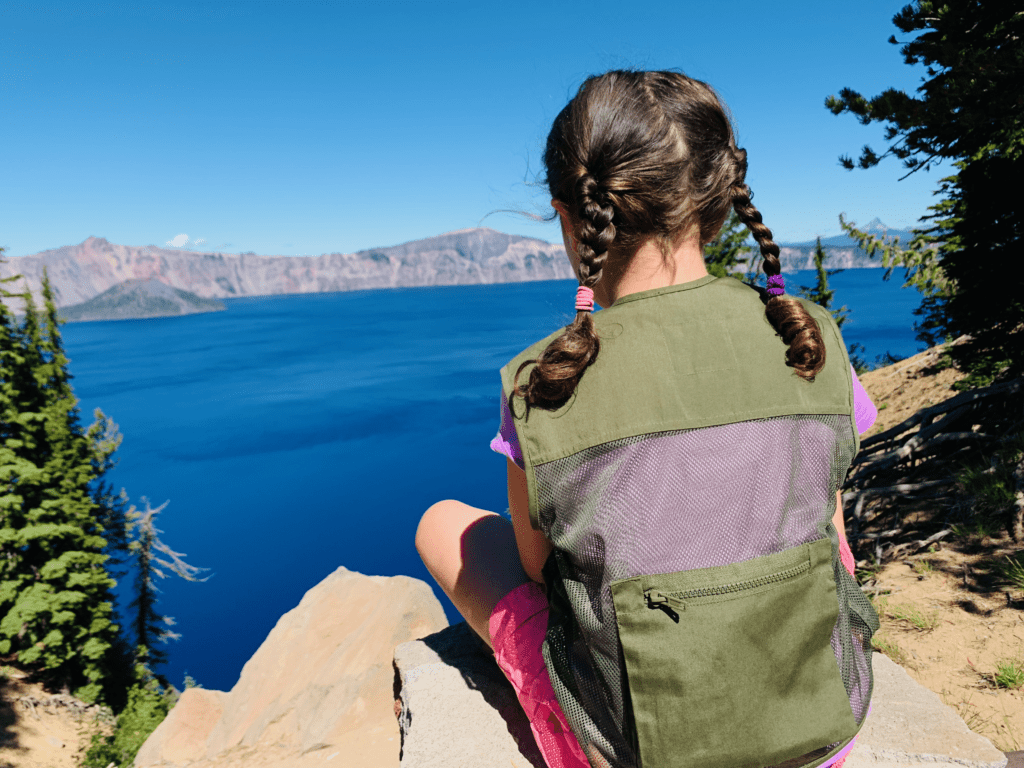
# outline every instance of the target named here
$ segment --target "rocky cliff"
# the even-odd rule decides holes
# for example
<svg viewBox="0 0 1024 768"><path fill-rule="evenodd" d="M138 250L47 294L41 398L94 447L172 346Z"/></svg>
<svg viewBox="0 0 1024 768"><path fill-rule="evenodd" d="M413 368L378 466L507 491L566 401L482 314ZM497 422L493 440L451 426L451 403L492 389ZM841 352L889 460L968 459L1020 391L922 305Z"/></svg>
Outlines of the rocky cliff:
<svg viewBox="0 0 1024 768"><path fill-rule="evenodd" d="M877 268L882 267L881 257L870 258L867 253L854 246L823 246L826 256L824 263L825 269L844 269ZM794 245L780 246L780 261L783 272L814 269L814 257L815 245Z"/></svg>
<svg viewBox="0 0 1024 768"><path fill-rule="evenodd" d="M395 714L393 651L401 643L428 635L448 625L441 606L425 582L403 576L367 576L340 568L307 592L297 607L284 615L243 669L237 684L228 692L192 688L185 691L171 713L149 737L133 763L139 768L188 765L194 768L235 765L257 768L310 768L324 764L372 768L399 764L400 736Z"/></svg>
<svg viewBox="0 0 1024 768"><path fill-rule="evenodd" d="M563 246L477 227L395 246L347 254L335 253L312 257L272 256L185 251L154 246L115 245L100 237L90 237L82 243L6 260L0 267L0 277L21 274L38 302L43 268L48 270L58 308L81 304L124 282L156 280L169 286L208 299L265 295L329 292L381 288L500 283L573 278ZM828 269L882 266L851 244L839 240L826 246ZM780 257L784 271L813 268L813 243L782 246Z"/></svg>
<svg viewBox="0 0 1024 768"><path fill-rule="evenodd" d="M496 283L573 278L563 246L477 227L409 243L350 254L335 253L312 257L240 255L209 252L194 252L150 246L128 246L109 243L106 239L92 236L80 244L8 259L0 267L0 276L21 274L38 301L43 270L47 269L58 308L83 303L125 281L155 279L167 285L206 298L328 292L380 288Z"/></svg>

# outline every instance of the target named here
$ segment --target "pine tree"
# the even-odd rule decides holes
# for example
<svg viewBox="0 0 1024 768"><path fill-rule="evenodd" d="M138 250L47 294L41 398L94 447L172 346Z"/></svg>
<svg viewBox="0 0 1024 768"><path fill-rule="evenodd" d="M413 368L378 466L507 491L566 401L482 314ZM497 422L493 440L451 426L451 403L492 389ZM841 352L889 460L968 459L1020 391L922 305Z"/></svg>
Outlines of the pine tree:
<svg viewBox="0 0 1024 768"><path fill-rule="evenodd" d="M0 513L5 521L14 512L8 508L15 503L9 478L16 477L18 455L14 450L21 447L22 427L20 418L22 395L18 388L24 376L26 368L21 350L21 335L14 314L9 308L7 300L20 298L21 294L10 291L7 285L21 279L19 274L0 279L0 481L5 483L0 498ZM0 539L0 552L6 555L5 540ZM0 247L0 264L6 263L2 256L6 248ZM9 557L0 557L0 569L4 563L1 562Z"/></svg>
<svg viewBox="0 0 1024 768"><path fill-rule="evenodd" d="M136 610L135 621L136 648L141 660L150 670L166 661L166 652L156 646L181 636L168 628L175 624L172 618L158 613L156 608L158 590L154 576L162 579L174 574L188 581L205 581L210 577L199 578L199 574L208 569L192 566L184 561L185 554L176 552L158 538L161 531L155 527L156 516L168 505L167 501L155 509L151 508L148 499L142 497L147 509L143 512L138 512L132 507L128 514L131 537L130 550L136 565L135 598L131 606Z"/></svg>
<svg viewBox="0 0 1024 768"><path fill-rule="evenodd" d="M826 100L826 107L836 114L851 112L863 123L884 122L889 148L880 155L866 145L857 164L862 168L873 167L889 154L902 160L910 174L943 160L951 161L957 172L942 179L937 193L943 198L928 211L907 247L868 235L842 220L843 227L871 253L881 251L885 267L905 266L908 270L907 283L923 292L918 338L931 344L945 336L969 335L972 339L949 350L958 365L970 373L962 385L982 385L1000 376L1024 373L1024 303L1019 290L1018 259L1024 240L1024 213L1015 190L1024 172L1024 36L1024 14L1015 3L982 3L977 0L920 0L903 8L892 21L905 34L917 36L901 45L906 64L924 63L928 75L914 97L892 88L869 100L850 88ZM852 170L854 160L842 155L840 164Z"/></svg>
<svg viewBox="0 0 1024 768"><path fill-rule="evenodd" d="M101 697L119 709L130 695L161 699L165 694L151 667L166 660L155 644L177 635L160 627L174 621L155 612L155 580L171 573L196 582L202 570L191 566L159 539L153 520L163 507L137 514L122 489L117 495L103 477L112 468L121 437L113 421L97 408L93 425L83 431L60 330L61 324L47 272L42 281L43 314L37 313L30 292L17 293L5 287L19 276L0 279L0 617L0 654L14 653L20 663L37 670L44 681L57 686L66 685L87 702ZM110 591L130 563L138 568L135 630L136 652L131 652L116 620ZM4 299L24 301L25 313L20 326Z"/></svg>
<svg viewBox="0 0 1024 768"><path fill-rule="evenodd" d="M841 327L848 318L849 311L846 306L836 309L831 308L835 291L829 288L828 278L845 270L840 269L826 270L823 265L826 257L819 235L816 241L814 256L814 262L817 273L817 280L814 287L800 286L799 295L823 307L831 313L836 322L837 326Z"/></svg>
<svg viewBox="0 0 1024 768"><path fill-rule="evenodd" d="M26 398L34 398L33 380L24 352L21 331L7 301L20 298L21 294L10 290L6 287L20 278L19 274L0 279L0 485L0 584L0 612L10 603L10 575L21 567L21 554L17 544L17 532L24 524L20 486L38 474L38 467L24 457L25 446L32 444L30 432L35 411L28 412ZM2 258L4 248L0 248L0 263L5 263Z"/></svg>
<svg viewBox="0 0 1024 768"><path fill-rule="evenodd" d="M814 286L799 286L798 295L818 304L830 312L839 328L849 319L849 309L845 305L837 309L831 308L835 292L829 287L828 278L845 270L840 269L828 270L824 269L824 262L827 257L822 246L820 235L816 240L814 256L814 263L817 274L817 279ZM872 368L862 356L866 348L861 344L855 342L847 345L848 355L852 366L858 375L870 370Z"/></svg>
<svg viewBox="0 0 1024 768"><path fill-rule="evenodd" d="M73 395L48 278L44 273L45 318L41 324L29 293L24 294L26 314L21 328L10 334L9 352L1 373L7 396L3 400L10 419L4 454L0 455L0 481L7 485L2 508L0 587L0 653L16 652L19 663L36 668L50 684L70 686L80 698L90 701L100 698L118 640L118 626L112 621L113 603L110 591L115 583L104 568L106 542L99 508L90 494L104 453L80 426L77 403Z"/></svg>
<svg viewBox="0 0 1024 768"><path fill-rule="evenodd" d="M718 277L731 276L751 260L749 256L755 249L746 243L750 232L733 210L727 219L715 240L704 247L704 258L708 273ZM747 278L752 281L756 277L757 267L751 262L748 267Z"/></svg>
<svg viewBox="0 0 1024 768"><path fill-rule="evenodd" d="M31 512L42 498L45 483L43 461L47 451L45 423L45 394L39 385L36 368L39 360L39 350L33 346L33 331L39 336L29 293L14 293L4 289L4 298L23 299L26 303L26 320L20 327L6 303L0 301L3 337L0 342L3 346L0 373L3 389L2 406L4 411L0 416L4 440L0 453L0 482L4 483L4 493L0 500L0 616L0 653L21 650L29 653L43 645L45 626L32 633L34 622L29 614L38 606L40 594L31 588L43 579L41 570L46 563L45 548L38 545L38 539L50 535L59 537L69 532L53 526L41 527Z"/></svg>

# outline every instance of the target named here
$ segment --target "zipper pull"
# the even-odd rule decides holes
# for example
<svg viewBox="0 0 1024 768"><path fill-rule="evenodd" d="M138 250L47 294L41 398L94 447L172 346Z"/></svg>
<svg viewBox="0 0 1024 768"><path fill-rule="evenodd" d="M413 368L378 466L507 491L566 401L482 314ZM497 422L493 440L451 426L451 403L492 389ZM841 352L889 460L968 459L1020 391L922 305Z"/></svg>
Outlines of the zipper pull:
<svg viewBox="0 0 1024 768"><path fill-rule="evenodd" d="M665 612L675 623L679 623L679 614L670 606L674 605L684 610L686 606L684 602L673 599L659 590L647 590L644 594L649 608L653 609L658 608Z"/></svg>

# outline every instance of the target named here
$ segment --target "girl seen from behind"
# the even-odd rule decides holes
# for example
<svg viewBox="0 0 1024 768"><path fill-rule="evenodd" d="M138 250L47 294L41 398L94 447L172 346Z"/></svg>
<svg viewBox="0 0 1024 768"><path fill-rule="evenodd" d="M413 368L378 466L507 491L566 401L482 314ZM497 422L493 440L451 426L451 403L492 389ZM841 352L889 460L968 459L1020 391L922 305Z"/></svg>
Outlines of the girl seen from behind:
<svg viewBox="0 0 1024 768"><path fill-rule="evenodd" d="M501 370L501 428L491 447L507 457L510 521L450 499L434 505L422 517L415 541L426 566L476 632L492 646L499 665L515 688L549 766L713 767L841 765L868 711L872 681L870 640L878 619L852 577L853 560L845 539L839 490L875 410L854 375L832 316L814 304L785 295L777 249L745 183L746 151L737 147L726 109L710 86L676 72L614 71L588 79L553 123L544 156L550 194L579 283L574 323L526 349ZM701 247L715 238L730 210L735 210L760 245L768 290L706 274Z"/></svg>

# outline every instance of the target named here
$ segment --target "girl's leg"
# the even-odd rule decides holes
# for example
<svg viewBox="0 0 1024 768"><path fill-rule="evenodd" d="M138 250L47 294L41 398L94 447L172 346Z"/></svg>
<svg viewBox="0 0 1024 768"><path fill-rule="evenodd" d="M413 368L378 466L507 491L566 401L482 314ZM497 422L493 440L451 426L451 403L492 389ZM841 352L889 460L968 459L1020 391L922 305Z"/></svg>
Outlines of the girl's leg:
<svg viewBox="0 0 1024 768"><path fill-rule="evenodd" d="M416 547L427 568L470 625L495 651L495 660L515 690L545 761L552 768L589 768L588 763L558 704L540 650L547 624L547 601L542 586L531 581L522 568L511 522L493 513L450 500L436 503L423 515L416 536ZM491 629L495 631L496 643L492 642Z"/></svg>
<svg viewBox="0 0 1024 768"><path fill-rule="evenodd" d="M530 581L522 567L511 522L495 513L475 508L454 500L445 500L432 505L424 514L418 527L415 539L416 548L428 570L474 631L490 646L491 642L488 626L490 616L498 602L512 590Z"/></svg>

